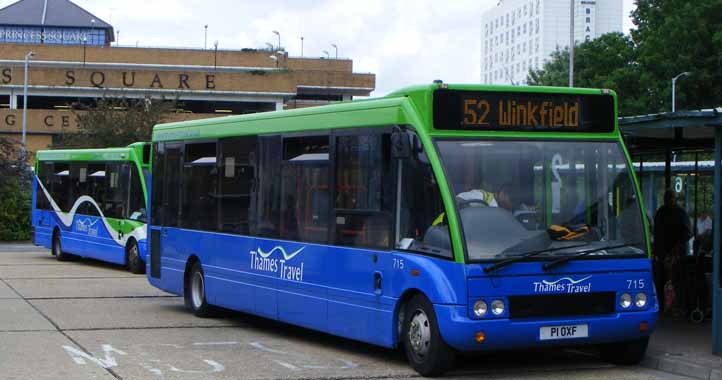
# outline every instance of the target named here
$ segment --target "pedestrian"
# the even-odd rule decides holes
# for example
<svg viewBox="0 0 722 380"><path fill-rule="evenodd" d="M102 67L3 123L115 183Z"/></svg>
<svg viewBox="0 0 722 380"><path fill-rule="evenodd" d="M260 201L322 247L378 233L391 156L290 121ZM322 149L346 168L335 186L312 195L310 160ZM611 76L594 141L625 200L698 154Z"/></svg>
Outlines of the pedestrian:
<svg viewBox="0 0 722 380"><path fill-rule="evenodd" d="M654 266L657 294L661 305L667 305L665 312L671 312L675 307L684 307L681 301L684 292L682 287L684 278L683 271L682 259L686 251L687 243L693 234L688 213L681 207L677 205L675 192L671 189L666 189L664 196L664 205L658 209L654 219ZM673 299L664 299L669 297Z"/></svg>

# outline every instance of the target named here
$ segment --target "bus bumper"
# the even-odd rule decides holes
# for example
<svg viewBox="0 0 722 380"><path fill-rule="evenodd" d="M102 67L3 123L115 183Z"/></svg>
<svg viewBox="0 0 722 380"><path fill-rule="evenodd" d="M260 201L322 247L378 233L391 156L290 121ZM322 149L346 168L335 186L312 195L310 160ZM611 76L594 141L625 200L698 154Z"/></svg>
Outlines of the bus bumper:
<svg viewBox="0 0 722 380"><path fill-rule="evenodd" d="M478 320L469 318L467 314L468 307L461 305L434 305L439 328L444 341L452 347L461 351L478 351L535 348L550 346L576 346L637 340L650 335L656 326L658 307L646 311L623 312L602 316L582 316L574 318L546 318L513 320L507 319L498 319ZM580 325L587 325L588 337L546 340L541 340L541 327ZM485 339L478 344L476 338L478 332L483 332Z"/></svg>

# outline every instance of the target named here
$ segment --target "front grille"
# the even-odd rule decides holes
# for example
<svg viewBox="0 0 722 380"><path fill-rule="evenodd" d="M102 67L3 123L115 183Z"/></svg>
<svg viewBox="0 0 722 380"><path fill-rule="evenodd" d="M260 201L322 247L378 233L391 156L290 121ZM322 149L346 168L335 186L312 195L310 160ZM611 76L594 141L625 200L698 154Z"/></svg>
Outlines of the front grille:
<svg viewBox="0 0 722 380"><path fill-rule="evenodd" d="M514 296L508 297L510 318L552 317L565 316L575 316L609 314L614 313L615 309L616 294L613 292L601 292L599 293L548 295Z"/></svg>

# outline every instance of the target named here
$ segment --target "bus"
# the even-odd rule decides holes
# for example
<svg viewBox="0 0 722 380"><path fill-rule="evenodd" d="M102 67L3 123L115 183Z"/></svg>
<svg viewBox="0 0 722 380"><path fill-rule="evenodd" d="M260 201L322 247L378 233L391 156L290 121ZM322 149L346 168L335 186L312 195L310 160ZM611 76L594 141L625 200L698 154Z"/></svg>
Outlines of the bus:
<svg viewBox="0 0 722 380"><path fill-rule="evenodd" d="M146 199L147 195L146 182L149 177L150 143L135 143L123 148L60 150L37 151L32 195L33 199L32 220L35 245L49 248L57 260L64 261L74 256L91 258L126 266L132 273L143 274L146 268L145 259L147 227Z"/></svg>
<svg viewBox="0 0 722 380"><path fill-rule="evenodd" d="M155 125L152 140L152 177L149 226L150 244L147 277L155 287L184 297L186 306L197 316L206 317L219 307L248 313L315 330L391 348L402 347L411 366L423 376L438 376L451 368L461 352L569 346L596 346L604 359L624 365L642 360L657 317L658 307L651 273L649 236L635 177L617 125L616 95L611 90L436 84L404 88L383 97L311 108Z"/></svg>

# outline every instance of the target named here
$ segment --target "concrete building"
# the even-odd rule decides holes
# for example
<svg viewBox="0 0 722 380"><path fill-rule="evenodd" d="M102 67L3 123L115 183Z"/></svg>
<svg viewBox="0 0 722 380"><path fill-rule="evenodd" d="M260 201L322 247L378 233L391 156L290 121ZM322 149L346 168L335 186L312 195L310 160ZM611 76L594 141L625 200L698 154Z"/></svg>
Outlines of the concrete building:
<svg viewBox="0 0 722 380"><path fill-rule="evenodd" d="M559 48L568 47L570 37L570 0L500 0L498 5L483 14L481 20L481 84L507 84L524 85L530 68L536 69L541 68L552 52ZM623 25L622 0L575 0L575 39L577 43L593 39L610 32L621 32Z"/></svg>
<svg viewBox="0 0 722 380"><path fill-rule="evenodd" d="M48 148L59 134L74 131L77 127L76 116L101 97L122 97L130 99L161 98L178 100L178 112L168 115L167 122L320 105L335 101L349 100L356 96L368 96L375 88L375 74L353 72L353 61L349 59L334 59L289 57L286 52L254 49L220 50L118 47L111 46L113 27L67 0L21 0L0 10L0 136L21 141L24 76L24 58L30 51L36 55L29 61L27 128L27 147L30 152Z"/></svg>

